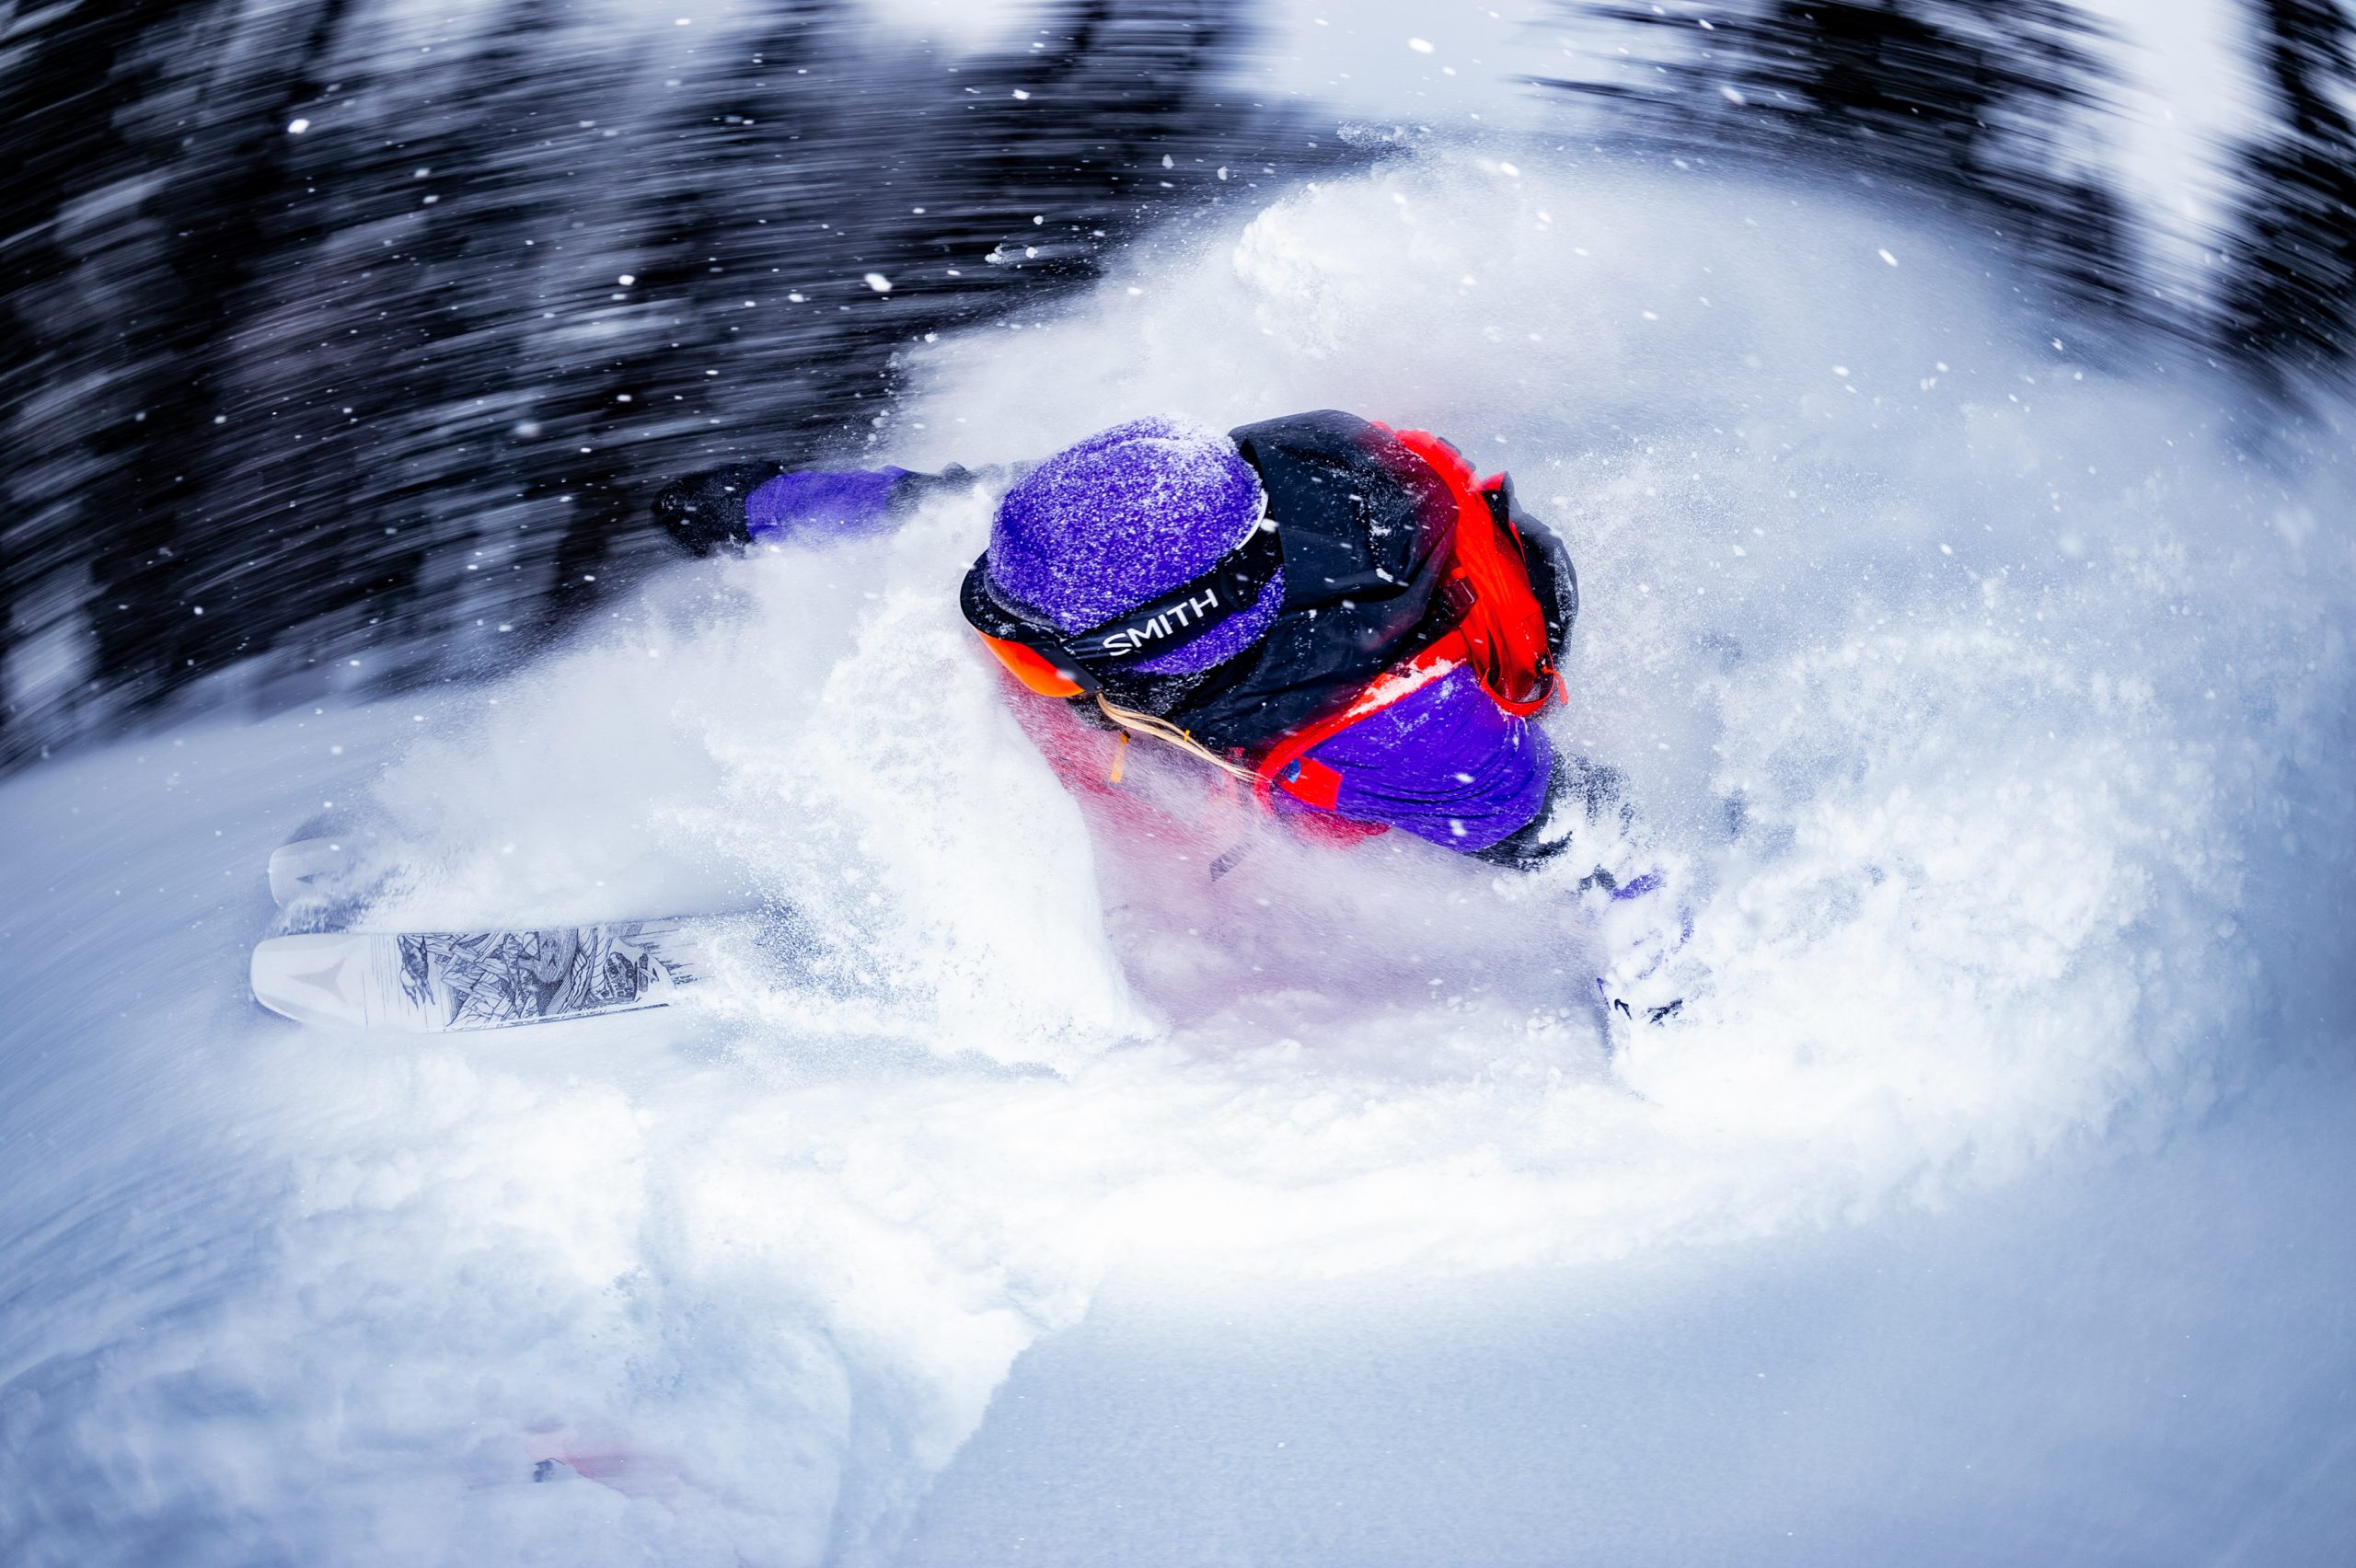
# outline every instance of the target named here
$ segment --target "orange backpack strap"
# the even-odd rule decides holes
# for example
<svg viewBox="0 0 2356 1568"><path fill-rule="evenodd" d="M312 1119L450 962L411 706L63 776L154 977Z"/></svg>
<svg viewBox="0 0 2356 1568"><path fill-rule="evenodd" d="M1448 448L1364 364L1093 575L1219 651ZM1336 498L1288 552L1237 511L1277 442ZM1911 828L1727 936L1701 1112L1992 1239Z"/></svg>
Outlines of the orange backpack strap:
<svg viewBox="0 0 2356 1568"><path fill-rule="evenodd" d="M1560 690L1544 614L1531 585L1523 543L1510 521L1500 521L1484 492L1502 485L1502 474L1483 484L1453 444L1428 432L1398 429L1392 434L1447 483L1458 511L1453 559L1443 594L1461 610L1457 630L1464 638L1468 662L1493 699L1508 713L1525 717L1538 712Z"/></svg>

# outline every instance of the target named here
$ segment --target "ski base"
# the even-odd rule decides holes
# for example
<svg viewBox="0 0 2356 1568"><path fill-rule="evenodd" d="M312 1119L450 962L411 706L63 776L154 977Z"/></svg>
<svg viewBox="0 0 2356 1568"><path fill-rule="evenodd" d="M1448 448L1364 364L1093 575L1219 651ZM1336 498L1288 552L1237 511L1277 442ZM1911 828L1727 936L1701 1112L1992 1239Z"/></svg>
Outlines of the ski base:
<svg viewBox="0 0 2356 1568"><path fill-rule="evenodd" d="M277 937L258 944L249 965L252 993L262 1006L299 1022L319 1026L437 1032L502 1028L664 1006L709 971L710 922L663 919L524 931L385 933L333 932Z"/></svg>

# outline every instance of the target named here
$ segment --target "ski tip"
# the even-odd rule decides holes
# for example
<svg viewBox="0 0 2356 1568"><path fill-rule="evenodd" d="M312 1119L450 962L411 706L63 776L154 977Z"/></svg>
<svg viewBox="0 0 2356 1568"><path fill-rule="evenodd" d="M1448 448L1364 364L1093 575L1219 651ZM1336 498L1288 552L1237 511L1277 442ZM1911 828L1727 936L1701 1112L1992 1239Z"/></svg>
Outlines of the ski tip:
<svg viewBox="0 0 2356 1568"><path fill-rule="evenodd" d="M319 884L344 875L356 862L356 855L343 838L315 837L290 842L274 850L269 858L267 871L271 896L282 907L322 890Z"/></svg>
<svg viewBox="0 0 2356 1568"><path fill-rule="evenodd" d="M356 1029L369 1026L368 988L372 950L369 937L344 933L283 936L263 940L254 949L249 966L249 983L254 998L266 1009L306 1025Z"/></svg>

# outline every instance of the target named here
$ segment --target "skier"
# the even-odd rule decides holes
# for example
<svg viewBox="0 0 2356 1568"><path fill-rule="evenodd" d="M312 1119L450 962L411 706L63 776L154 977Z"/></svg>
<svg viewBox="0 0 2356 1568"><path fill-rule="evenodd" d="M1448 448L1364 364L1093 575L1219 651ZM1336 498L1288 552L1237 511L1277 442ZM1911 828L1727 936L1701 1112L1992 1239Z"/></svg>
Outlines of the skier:
<svg viewBox="0 0 2356 1568"><path fill-rule="evenodd" d="M1484 479L1441 438L1322 409L1218 432L1172 420L1142 419L1093 434L1017 477L998 502L987 549L964 579L960 606L986 647L1029 692L1065 702L1099 725L1174 744L1241 781L1269 811L1336 837L1398 830L1489 863L1529 870L1580 849L1579 890L1613 951L1598 995L1616 1024L1676 1015L1689 988L1676 958L1692 931L1659 868L1636 846L1613 772L1559 755L1535 717L1562 695L1558 664L1578 605L1568 554L1545 526L1519 508L1506 475ZM677 541L697 554L815 532L853 533L885 527L929 495L985 482L968 470L791 471L777 464L738 464L696 475L661 492L655 515Z"/></svg>

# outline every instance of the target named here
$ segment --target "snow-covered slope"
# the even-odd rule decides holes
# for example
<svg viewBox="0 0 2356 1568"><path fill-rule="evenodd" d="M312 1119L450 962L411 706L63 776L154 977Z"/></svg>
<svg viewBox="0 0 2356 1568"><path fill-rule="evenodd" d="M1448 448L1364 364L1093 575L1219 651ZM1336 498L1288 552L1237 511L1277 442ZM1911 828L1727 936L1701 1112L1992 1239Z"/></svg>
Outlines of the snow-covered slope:
<svg viewBox="0 0 2356 1568"><path fill-rule="evenodd" d="M1669 1269L1711 1344L1721 1266L1770 1290L1787 1259L1794 1324L1869 1263L1822 1264L1821 1230L1876 1237L1946 1201L2038 1216L2041 1186L2225 1115L2349 1029L2327 979L2346 954L2352 556L2339 475L2281 477L2223 440L2226 386L2044 314L1985 256L1916 216L1516 149L1433 154L1164 242L1074 310L931 345L877 450L903 462L1005 460L1154 409L1224 422L1325 403L1446 431L1561 526L1587 593L1562 740L1619 766L1691 869L1717 987L1687 1021L1606 1065L1577 1002L1583 951L1545 880L1504 879L1389 838L1351 855L1263 846L1216 884L1200 869L1224 840L1092 841L956 621L952 587L984 535L986 503L944 507L892 539L681 568L633 609L491 694L168 734L29 773L6 787L7 946L21 979L1 1037L0 1556L29 1562L884 1562L1025 1349L1080 1321L1111 1270L1127 1322L1241 1320L1240 1337L1305 1363L1341 1339L1416 1364L1531 1331L1467 1307L1505 1269L1554 1304L1632 1267ZM554 921L757 905L787 910L811 979L748 961L685 1009L451 1042L330 1038L254 1013L239 991L268 847L332 800L410 845L414 875L380 915L403 924ZM1164 1528L1168 1560L1366 1560L1300 1496L1291 1543ZM1028 1386L1077 1410L1169 1343L1143 1330ZM1022 1518L964 1493L910 1548L957 1562L956 1519L1013 1554ZM1349 1333L1273 1342L1260 1321L1307 1289L1351 1316ZM1667 1426L1617 1484L1669 1502L1695 1491ZM1994 1398L2028 1402L2037 1358L1988 1355ZM1560 1510L1531 1508L1526 1561L1565 1561ZM1384 1561L1452 1559L1403 1511ZM2345 1388L2347 1332L2318 1324L2307 1354ZM2000 1240L1975 1253L2016 1274L2052 1254ZM2117 1284L2173 1262L2126 1250ZM1081 1476L1136 1487L1149 1463Z"/></svg>

